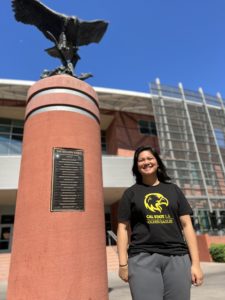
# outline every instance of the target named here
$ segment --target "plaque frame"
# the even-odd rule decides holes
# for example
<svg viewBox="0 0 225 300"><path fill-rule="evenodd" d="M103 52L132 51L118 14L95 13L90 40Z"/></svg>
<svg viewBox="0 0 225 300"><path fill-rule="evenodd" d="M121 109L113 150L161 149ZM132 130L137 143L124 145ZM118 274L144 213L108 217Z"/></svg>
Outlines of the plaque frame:
<svg viewBox="0 0 225 300"><path fill-rule="evenodd" d="M85 212L84 189L84 150L82 149L61 147L53 147L52 152L52 173L51 188L50 211L53 212ZM74 176L74 180L71 180L71 176Z"/></svg>

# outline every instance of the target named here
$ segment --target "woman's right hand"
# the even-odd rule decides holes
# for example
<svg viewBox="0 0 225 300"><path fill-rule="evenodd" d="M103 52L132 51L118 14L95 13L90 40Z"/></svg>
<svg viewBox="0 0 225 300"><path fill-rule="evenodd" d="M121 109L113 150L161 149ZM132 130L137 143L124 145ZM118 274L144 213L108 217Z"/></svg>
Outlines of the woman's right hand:
<svg viewBox="0 0 225 300"><path fill-rule="evenodd" d="M119 276L123 281L128 282L128 264L127 266L121 267L119 267Z"/></svg>

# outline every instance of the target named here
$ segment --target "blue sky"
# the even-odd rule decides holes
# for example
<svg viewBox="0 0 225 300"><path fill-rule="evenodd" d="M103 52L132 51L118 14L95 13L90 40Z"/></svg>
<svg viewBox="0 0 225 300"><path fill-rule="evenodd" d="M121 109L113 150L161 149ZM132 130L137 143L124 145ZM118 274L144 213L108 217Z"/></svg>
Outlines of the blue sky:
<svg viewBox="0 0 225 300"><path fill-rule="evenodd" d="M225 99L225 0L102 0L42 0L42 2L56 11L71 15L75 15L84 20L102 19L109 21L108 30L100 43L81 47L79 51L81 58L76 67L76 73L90 72L95 76L87 80L90 85L101 87L105 87L145 92L149 92L149 83L159 77L162 84L176 86L179 82L183 83L184 88L196 90L201 86L206 93L214 95L219 91ZM43 50L50 47L52 44L36 27L16 22L11 7L11 0L0 0L0 10L1 51L0 60L0 78L27 80L38 80L44 69L52 70L60 65L60 61L52 58Z"/></svg>

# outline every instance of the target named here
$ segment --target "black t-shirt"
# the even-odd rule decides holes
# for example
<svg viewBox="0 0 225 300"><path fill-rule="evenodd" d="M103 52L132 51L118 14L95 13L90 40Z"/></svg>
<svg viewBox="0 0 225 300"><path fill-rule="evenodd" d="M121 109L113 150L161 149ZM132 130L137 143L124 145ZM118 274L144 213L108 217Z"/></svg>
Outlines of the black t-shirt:
<svg viewBox="0 0 225 300"><path fill-rule="evenodd" d="M182 228L179 217L183 215L192 214L192 210L186 198L178 186L172 183L164 183L160 182L157 186L150 186L142 184L135 184L125 191L119 205L118 222L129 221L131 228L131 239L128 252L130 257L141 252L158 253L168 255L182 255L188 253L188 250L182 232Z"/></svg>

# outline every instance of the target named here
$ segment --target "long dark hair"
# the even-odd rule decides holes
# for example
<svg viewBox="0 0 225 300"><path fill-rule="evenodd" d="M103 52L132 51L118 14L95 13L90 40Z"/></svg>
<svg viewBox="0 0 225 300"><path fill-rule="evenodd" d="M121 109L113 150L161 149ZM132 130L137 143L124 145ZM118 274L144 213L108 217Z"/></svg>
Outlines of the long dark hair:
<svg viewBox="0 0 225 300"><path fill-rule="evenodd" d="M147 145L148 146L142 146L136 149L135 153L134 154L132 171L137 183L142 183L142 175L139 173L138 168L138 160L139 154L143 151L150 151L152 155L156 158L158 165L157 173L157 177L160 182L167 182L171 180L172 179L168 176L166 168L159 155L157 151L153 148Z"/></svg>

